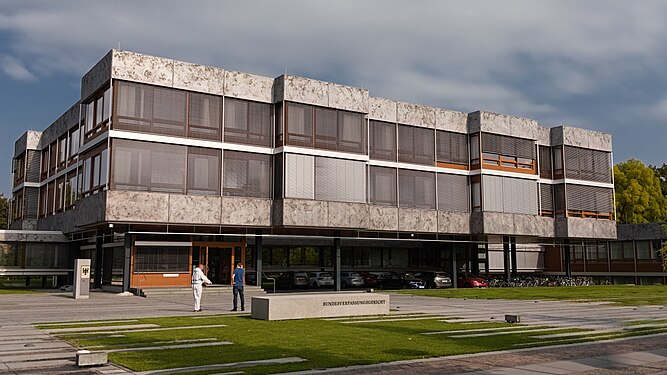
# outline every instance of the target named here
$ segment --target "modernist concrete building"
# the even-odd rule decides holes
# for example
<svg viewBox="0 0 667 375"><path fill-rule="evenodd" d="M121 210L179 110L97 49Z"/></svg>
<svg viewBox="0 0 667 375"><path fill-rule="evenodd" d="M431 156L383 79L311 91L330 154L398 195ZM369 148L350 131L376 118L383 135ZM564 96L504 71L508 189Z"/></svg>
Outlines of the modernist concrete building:
<svg viewBox="0 0 667 375"><path fill-rule="evenodd" d="M544 128L533 120L482 111L467 113L374 97L365 89L288 75L272 78L113 49L82 78L80 100L43 131L28 131L15 142L11 229L61 232L69 239L74 257L92 258L95 285L129 289L151 286L188 286L192 264L204 261L214 282L228 283L233 262L240 260L253 270L305 269L402 270L435 269L489 273L545 272L547 257L562 265L572 264L570 246L593 244L606 247L606 241L615 239L611 135L567 126ZM554 271L569 273L569 265Z"/></svg>

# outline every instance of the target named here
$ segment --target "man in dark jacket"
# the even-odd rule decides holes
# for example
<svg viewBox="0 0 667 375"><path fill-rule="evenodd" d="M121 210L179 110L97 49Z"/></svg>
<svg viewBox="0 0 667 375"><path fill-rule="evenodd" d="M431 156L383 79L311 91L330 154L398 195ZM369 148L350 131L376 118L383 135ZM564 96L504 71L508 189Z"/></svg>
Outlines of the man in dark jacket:
<svg viewBox="0 0 667 375"><path fill-rule="evenodd" d="M236 269L234 270L233 285L233 307L232 311L237 311L238 303L238 298L240 295L241 311L245 311L244 302L244 272L245 274L242 263L237 263Z"/></svg>

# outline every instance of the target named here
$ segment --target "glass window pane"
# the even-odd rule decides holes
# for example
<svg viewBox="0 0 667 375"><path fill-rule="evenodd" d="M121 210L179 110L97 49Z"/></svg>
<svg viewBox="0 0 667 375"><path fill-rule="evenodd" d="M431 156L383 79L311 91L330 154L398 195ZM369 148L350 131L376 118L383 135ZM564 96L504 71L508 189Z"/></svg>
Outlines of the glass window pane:
<svg viewBox="0 0 667 375"><path fill-rule="evenodd" d="M223 194L230 196L254 197L267 198L271 198L271 155L257 154L232 151L225 151L223 161Z"/></svg>
<svg viewBox="0 0 667 375"><path fill-rule="evenodd" d="M220 195L220 165L221 151L219 150L190 147L188 149L188 194L216 195Z"/></svg>

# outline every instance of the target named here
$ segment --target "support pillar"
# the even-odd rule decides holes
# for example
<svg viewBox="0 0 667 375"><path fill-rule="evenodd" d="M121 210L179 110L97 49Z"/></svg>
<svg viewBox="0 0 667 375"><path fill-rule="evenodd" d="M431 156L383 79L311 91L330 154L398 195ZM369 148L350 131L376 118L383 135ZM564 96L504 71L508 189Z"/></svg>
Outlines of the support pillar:
<svg viewBox="0 0 667 375"><path fill-rule="evenodd" d="M505 281L510 281L510 238L506 236L504 237L503 238L503 261L504 277Z"/></svg>
<svg viewBox="0 0 667 375"><path fill-rule="evenodd" d="M122 291L129 291L131 283L131 263L132 241L132 235L126 233L124 237L124 254L123 277L123 282ZM97 272L96 274L96 280L97 278ZM97 269L97 262L96 267Z"/></svg>
<svg viewBox="0 0 667 375"><path fill-rule="evenodd" d="M103 240L103 232L99 230L96 232L95 245L95 254L96 252L95 261L95 269L94 288L98 289L102 287L103 251L103 246L102 248Z"/></svg>
<svg viewBox="0 0 667 375"><path fill-rule="evenodd" d="M518 276L517 254L516 237L511 237L510 240L510 247L511 269L511 274L513 278L519 277Z"/></svg>
<svg viewBox="0 0 667 375"><path fill-rule="evenodd" d="M457 263L456 248L453 244L448 244L452 252L452 269L451 274L452 284L452 288L456 289L458 287L457 283L458 275L458 268Z"/></svg>
<svg viewBox="0 0 667 375"><path fill-rule="evenodd" d="M469 249L471 257L471 273L478 276L480 275L479 258L479 249L477 244L475 243L470 243L469 245Z"/></svg>
<svg viewBox="0 0 667 375"><path fill-rule="evenodd" d="M257 231L259 232L255 238L255 247L256 255L255 253L256 265L256 285L261 287L262 283L262 276L263 270L262 263L263 241L261 234L261 231Z"/></svg>
<svg viewBox="0 0 667 375"><path fill-rule="evenodd" d="M340 238L336 232L336 237L334 237L333 261L334 271L334 291L341 291L341 253Z"/></svg>
<svg viewBox="0 0 667 375"><path fill-rule="evenodd" d="M572 275L571 264L571 250L569 240L564 240L562 247L564 258L564 268L565 276L567 277L571 277Z"/></svg>

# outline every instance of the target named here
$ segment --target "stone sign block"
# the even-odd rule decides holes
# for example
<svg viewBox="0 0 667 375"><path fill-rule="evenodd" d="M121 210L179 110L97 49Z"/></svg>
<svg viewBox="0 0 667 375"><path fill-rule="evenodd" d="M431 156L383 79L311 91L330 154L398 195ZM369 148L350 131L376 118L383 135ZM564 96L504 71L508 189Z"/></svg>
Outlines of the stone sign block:
<svg viewBox="0 0 667 375"><path fill-rule="evenodd" d="M389 295L372 293L306 293L300 294L275 295L252 297L252 318L264 320L281 320L315 318L350 316L377 315L389 314Z"/></svg>
<svg viewBox="0 0 667 375"><path fill-rule="evenodd" d="M101 352L97 351L93 352L86 350L79 350L76 355L76 362L79 367L98 366L106 364L108 359L108 356L106 352Z"/></svg>

